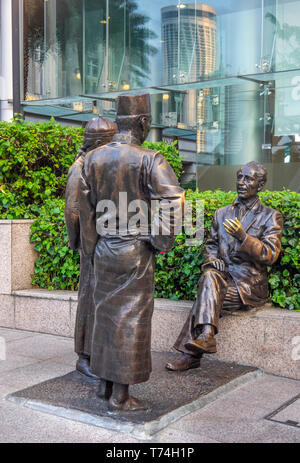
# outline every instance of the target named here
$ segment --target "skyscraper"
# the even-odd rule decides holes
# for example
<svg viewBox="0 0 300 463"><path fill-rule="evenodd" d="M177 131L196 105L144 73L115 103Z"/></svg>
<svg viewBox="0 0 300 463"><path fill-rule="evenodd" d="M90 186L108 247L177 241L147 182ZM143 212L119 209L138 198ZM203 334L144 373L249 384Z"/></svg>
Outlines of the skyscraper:
<svg viewBox="0 0 300 463"><path fill-rule="evenodd" d="M215 9L207 5L201 4L180 4L178 5L162 8L162 31L163 53L163 80L165 84L179 83L196 81L215 72L217 63L217 48L216 44L217 40L216 36L217 32L216 15Z"/></svg>
<svg viewBox="0 0 300 463"><path fill-rule="evenodd" d="M213 75L217 67L217 32L216 9L204 4L181 4L162 8L161 12L162 16L163 75L163 81L166 85L189 82L194 82ZM206 133L203 129L206 123L210 93L210 89L205 89L200 94L195 90L189 91L182 103L186 117L185 124L189 127L197 126L197 153L206 152Z"/></svg>

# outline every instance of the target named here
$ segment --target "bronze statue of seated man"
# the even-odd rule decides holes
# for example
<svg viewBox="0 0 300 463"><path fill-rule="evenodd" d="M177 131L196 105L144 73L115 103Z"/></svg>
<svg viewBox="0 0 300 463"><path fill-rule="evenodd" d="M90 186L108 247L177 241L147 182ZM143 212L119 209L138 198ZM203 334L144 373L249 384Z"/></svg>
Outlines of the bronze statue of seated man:
<svg viewBox="0 0 300 463"><path fill-rule="evenodd" d="M263 166L255 162L250 162L237 172L237 188L238 196L233 204L222 208L216 211L210 234L206 242L205 257L202 276L198 284L198 295L191 312L174 346L176 350L182 353L181 357L175 361L166 365L167 370L180 371L200 367L200 359L204 353L212 354L216 352L216 343L215 336L218 332L218 325L221 310L237 311L246 307L250 308L264 305L268 296L268 288L267 267L275 263L280 253L283 227L283 219L281 213L261 204L258 194L265 186L267 179L267 171Z"/></svg>

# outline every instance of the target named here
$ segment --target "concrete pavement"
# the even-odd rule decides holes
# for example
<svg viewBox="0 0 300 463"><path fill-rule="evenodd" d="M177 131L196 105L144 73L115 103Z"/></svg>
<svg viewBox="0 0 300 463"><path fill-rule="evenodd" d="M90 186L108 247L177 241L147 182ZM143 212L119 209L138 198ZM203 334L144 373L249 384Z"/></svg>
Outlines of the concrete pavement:
<svg viewBox="0 0 300 463"><path fill-rule="evenodd" d="M54 377L66 374L75 369L76 356L73 352L73 340L57 336L0 328L0 336L6 340L6 360L0 361L0 443L34 443L38 442L49 443L133 443L142 442L129 435L119 433L68 420L36 411L16 405L5 400L8 394ZM182 418L154 436L150 443L178 443L259 442L300 443L300 428L297 419L300 399L289 404L300 392L300 381L283 378L270 375L265 375L231 392L200 410ZM283 411L271 417L272 421L267 417L284 405ZM289 419L293 425L283 424Z"/></svg>

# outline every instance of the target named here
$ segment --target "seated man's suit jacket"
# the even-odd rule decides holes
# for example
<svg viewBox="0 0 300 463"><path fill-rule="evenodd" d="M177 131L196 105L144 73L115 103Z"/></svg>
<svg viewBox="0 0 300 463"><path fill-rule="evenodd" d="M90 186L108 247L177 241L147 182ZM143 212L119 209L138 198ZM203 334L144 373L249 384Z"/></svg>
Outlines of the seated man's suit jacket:
<svg viewBox="0 0 300 463"><path fill-rule="evenodd" d="M257 197L257 200L240 221L246 234L245 240L241 242L227 233L224 228L225 219L234 219L238 214L239 201L238 199L231 205L220 209L216 211L210 234L206 243L204 270L207 264L217 258L222 259L226 265L226 270L231 276L235 283L241 299L244 305L255 306L263 305L268 297L268 286L267 267L271 265L277 260L281 250L281 240L283 229L283 219L280 213L268 207L261 204Z"/></svg>

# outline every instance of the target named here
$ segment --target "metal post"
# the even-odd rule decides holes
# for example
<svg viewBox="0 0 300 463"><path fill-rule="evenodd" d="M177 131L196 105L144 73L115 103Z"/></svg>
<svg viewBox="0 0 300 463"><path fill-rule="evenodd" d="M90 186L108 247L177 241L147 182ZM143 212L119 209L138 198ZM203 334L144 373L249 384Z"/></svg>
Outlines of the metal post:
<svg viewBox="0 0 300 463"><path fill-rule="evenodd" d="M82 56L82 93L85 94L86 92L86 0L84 0L82 6L82 25L83 37Z"/></svg>
<svg viewBox="0 0 300 463"><path fill-rule="evenodd" d="M20 5L19 0L12 0L12 41L13 63L13 110L14 114L21 114L22 110L21 105L21 87L20 52Z"/></svg>
<svg viewBox="0 0 300 463"><path fill-rule="evenodd" d="M13 108L12 101L13 97L12 72L12 13L11 0L0 0L0 97L1 103L0 120L11 120L13 116Z"/></svg>
<svg viewBox="0 0 300 463"><path fill-rule="evenodd" d="M109 34L110 30L109 25L109 18L110 14L109 9L109 0L106 0L106 48L105 67L105 77L106 91L112 90L109 87L108 81L109 77L109 41L110 39Z"/></svg>

